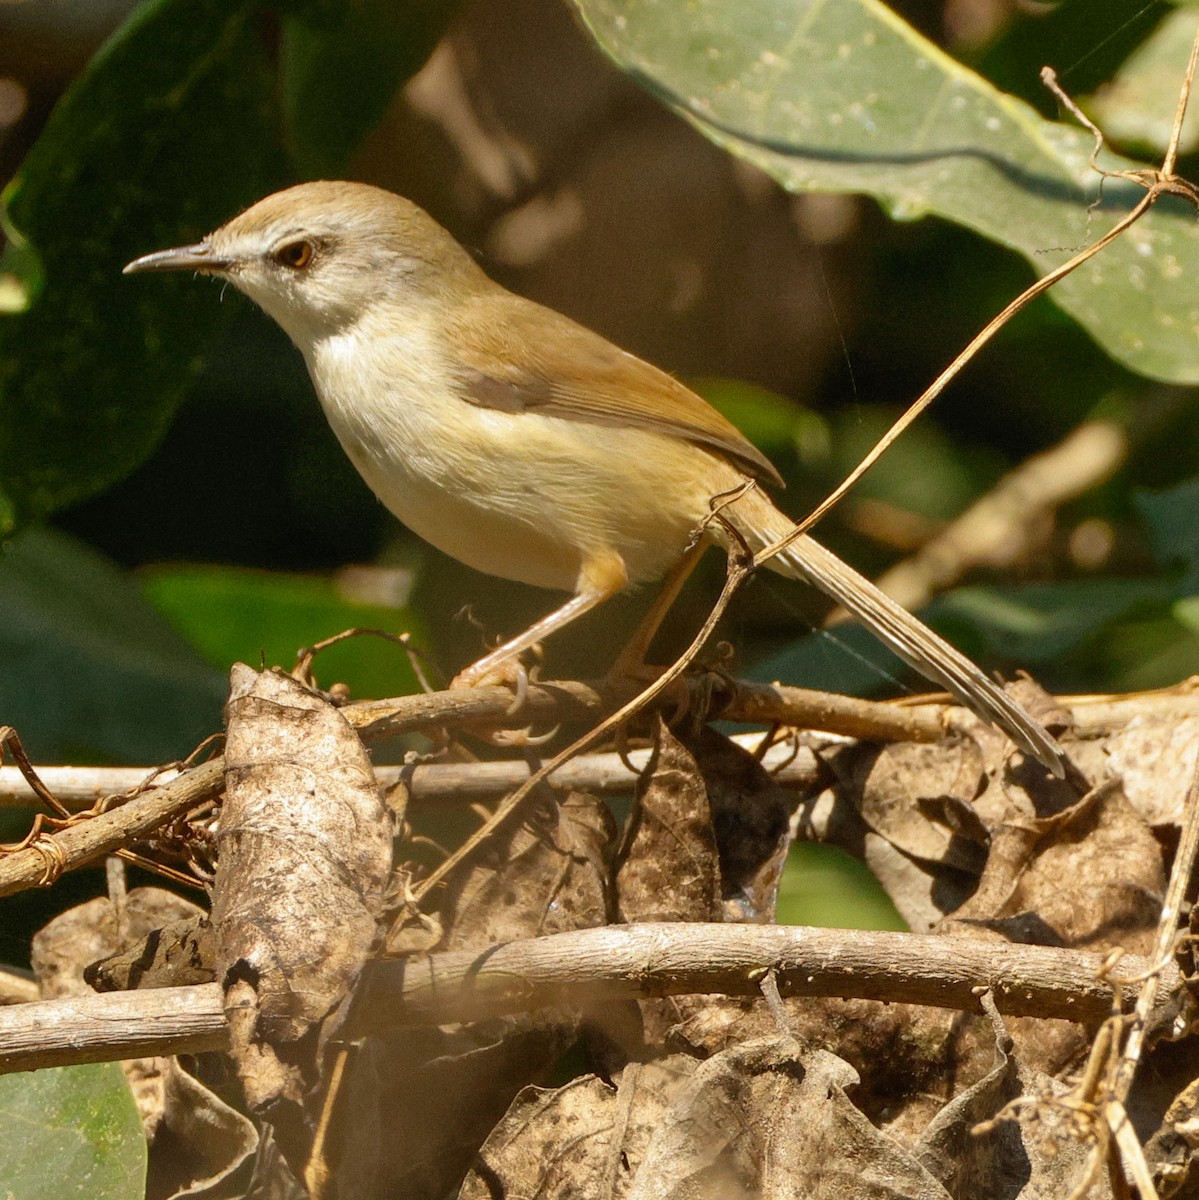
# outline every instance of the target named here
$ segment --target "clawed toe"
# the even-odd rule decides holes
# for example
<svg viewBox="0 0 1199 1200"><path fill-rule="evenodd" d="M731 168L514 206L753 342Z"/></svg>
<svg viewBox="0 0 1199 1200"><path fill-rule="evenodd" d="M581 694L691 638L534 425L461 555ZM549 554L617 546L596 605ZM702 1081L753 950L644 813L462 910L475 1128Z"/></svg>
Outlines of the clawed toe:
<svg viewBox="0 0 1199 1200"><path fill-rule="evenodd" d="M518 659L510 659L490 665L475 664L459 673L451 683L451 688L462 688L492 686L506 686L513 690L513 698L505 712L504 717L513 717L519 714L526 704L530 682L534 682L537 668L527 669ZM490 744L501 748L538 747L550 741L559 731L558 725L543 733L535 734L530 724L516 729L498 729L485 732L479 731L477 735Z"/></svg>
<svg viewBox="0 0 1199 1200"><path fill-rule="evenodd" d="M512 716L519 712L527 698L531 673L518 660L509 659L492 665L476 664L466 668L451 680L450 689L490 686L508 686L514 691L513 700L505 715Z"/></svg>

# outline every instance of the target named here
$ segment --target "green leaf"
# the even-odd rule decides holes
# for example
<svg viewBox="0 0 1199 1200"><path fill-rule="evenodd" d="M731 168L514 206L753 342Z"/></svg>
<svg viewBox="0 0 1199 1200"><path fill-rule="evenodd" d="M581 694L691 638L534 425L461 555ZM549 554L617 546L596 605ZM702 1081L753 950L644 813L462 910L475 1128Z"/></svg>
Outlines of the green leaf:
<svg viewBox="0 0 1199 1200"><path fill-rule="evenodd" d="M827 425L820 415L775 392L740 380L712 377L687 380L694 390L716 408L770 459L796 449L803 459L827 455L828 435Z"/></svg>
<svg viewBox="0 0 1199 1200"><path fill-rule="evenodd" d="M145 1190L147 1148L136 1106L119 1064L107 1062L0 1076L0 1125L5 1131L0 1140L0 1197L24 1200L140 1200Z"/></svg>
<svg viewBox="0 0 1199 1200"><path fill-rule="evenodd" d="M0 532L99 490L127 473L151 452L197 372L202 351L232 309L219 303L214 289L185 280L121 278L122 264L149 250L193 240L278 183L284 170L275 132L272 74L266 61L254 3L225 0L153 0L140 6L61 101L3 197L9 223L21 234L25 262L37 261L37 281L8 265L32 294L27 310L0 319Z"/></svg>
<svg viewBox="0 0 1199 1200"><path fill-rule="evenodd" d="M300 649L352 627L378 628L391 633L411 632L417 646L425 646L423 621L409 608L357 602L342 595L333 579L235 568L186 565L153 569L145 574L145 593L152 604L215 665L225 670L235 661L291 667ZM403 649L371 637L358 637L332 647L317 658L314 669L322 683L346 682L356 695L380 697L411 693L418 686Z"/></svg>
<svg viewBox="0 0 1199 1200"><path fill-rule="evenodd" d="M1002 89L1017 93L1044 112L1056 112L1057 104L1040 82L1039 72L1047 62L1059 65L1062 85L1074 96L1086 95L1115 74L1123 62L1152 31L1169 10L1164 5L1143 0L1057 0L1052 5L1039 6L1033 19L1010 20L1003 32L986 47L980 65L981 73Z"/></svg>
<svg viewBox="0 0 1199 1200"><path fill-rule="evenodd" d="M1190 601L1182 600L1162 612L1150 611L1116 623L1103 630L1094 645L1094 658L1104 665L1103 686L1114 691L1134 691L1173 685L1180 680L1199 672L1199 640L1193 623L1196 613Z"/></svg>
<svg viewBox="0 0 1199 1200"><path fill-rule="evenodd" d="M290 150L301 175L317 178L340 177L361 137L377 124L401 83L417 71L433 49L458 5L457 0L411 0L399 10L393 0L327 0L291 6L300 12L284 20L280 63L284 114Z"/></svg>
<svg viewBox="0 0 1199 1200"><path fill-rule="evenodd" d="M776 919L780 925L803 925L833 928L909 931L907 927L890 898L865 863L836 847L797 841L790 850L780 882Z"/></svg>
<svg viewBox="0 0 1199 1200"><path fill-rule="evenodd" d="M224 674L208 667L146 602L136 584L123 572L78 542L52 530L32 529L13 541L0 559L0 663L0 722L16 727L34 761L126 761L140 764L175 760L187 754L200 740L221 728L221 709L227 690Z"/></svg>
<svg viewBox="0 0 1199 1200"><path fill-rule="evenodd" d="M1138 187L1107 180L1101 209L1087 210L1100 182L1087 165L1094 141L1085 130L1044 120L1027 104L999 91L923 38L876 0L574 0L586 23L605 52L717 144L759 166L793 191L845 191L872 194L899 219L938 214L1019 252L1040 275L1069 259L1075 248L1098 236L1143 195ZM1150 377L1189 383L1199 382L1199 358L1190 298L1179 298L1179 282L1199 274L1199 226L1189 205L1167 200L1112 246L1054 288L1051 294L1116 360ZM1104 155L1107 168L1136 165Z"/></svg>
<svg viewBox="0 0 1199 1200"><path fill-rule="evenodd" d="M1156 580L1097 579L1003 588L964 587L938 597L924 613L937 627L947 632L968 631L970 639L969 652L991 661L1002 659L1017 665L1042 666L1073 652L1113 624L1144 608L1167 611L1175 591L1169 583Z"/></svg>
<svg viewBox="0 0 1199 1200"><path fill-rule="evenodd" d="M1113 78L1085 104L1089 115L1112 142L1139 147L1163 155L1169 140L1178 100L1179 80L1185 69L1196 30L1196 14L1190 10L1180 9L1171 13L1127 60ZM1181 154L1191 153L1199 144L1199 110L1190 106L1184 123L1180 147Z"/></svg>
<svg viewBox="0 0 1199 1200"><path fill-rule="evenodd" d="M1143 609L1165 616L1176 595L1172 584L1151 580L1094 580L1003 588L963 587L939 597L919 615L983 667L1042 668L1058 664L1063 656L1080 652L1103 633ZM853 693L882 692L892 696L904 691L899 679L912 680L912 674L861 626L843 624L798 640L749 671L752 678Z"/></svg>
<svg viewBox="0 0 1199 1200"><path fill-rule="evenodd" d="M926 418L908 430L871 469L854 491L857 496L884 500L905 511L929 517L949 519L961 512L999 473L993 470L979 479L972 471L974 454L968 453L963 446L954 443L939 426ZM833 473L839 480L849 473L890 427L900 412L880 405L857 404L852 410L839 413L833 425Z"/></svg>
<svg viewBox="0 0 1199 1200"><path fill-rule="evenodd" d="M1185 595L1199 593L1199 476L1156 493L1142 492L1135 494L1134 501L1146 524L1157 560L1164 566L1182 565L1183 573L1178 583L1178 591Z"/></svg>

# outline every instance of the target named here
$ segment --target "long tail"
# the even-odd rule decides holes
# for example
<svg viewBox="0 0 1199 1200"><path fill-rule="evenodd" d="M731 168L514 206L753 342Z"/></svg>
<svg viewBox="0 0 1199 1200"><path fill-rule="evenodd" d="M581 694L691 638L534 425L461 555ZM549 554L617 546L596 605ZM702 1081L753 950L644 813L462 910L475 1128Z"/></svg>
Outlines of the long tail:
<svg viewBox="0 0 1199 1200"><path fill-rule="evenodd" d="M946 688L967 707L1005 732L1022 750L1034 757L1060 778L1065 775L1065 755L1055 739L1017 702L992 681L976 665L829 550L808 536L802 536L766 564L780 574L805 580L835 600L916 671ZM751 492L734 504L730 515L755 551L785 535L794 525L760 493Z"/></svg>

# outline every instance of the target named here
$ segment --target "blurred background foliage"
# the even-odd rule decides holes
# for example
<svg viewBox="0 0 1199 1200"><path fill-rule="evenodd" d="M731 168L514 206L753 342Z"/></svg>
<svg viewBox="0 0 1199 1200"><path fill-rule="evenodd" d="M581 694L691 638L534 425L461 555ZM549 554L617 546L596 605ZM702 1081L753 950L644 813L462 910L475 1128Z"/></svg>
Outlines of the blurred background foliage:
<svg viewBox="0 0 1199 1200"><path fill-rule="evenodd" d="M410 631L445 677L552 606L552 596L477 575L417 542L383 511L341 455L287 338L234 291L194 278L121 278L120 265L142 252L195 239L268 191L299 179L336 175L381 183L427 206L506 286L566 312L691 383L734 419L780 467L789 485L781 502L798 516L830 490L893 418L1007 301L1132 204L1129 187L1108 182L1101 208L1083 169L1091 145L1038 82L1045 63L1135 158L1160 156L1197 16L1193 6L1138 0L907 0L888 11L867 0L828 5L806 48L788 40L800 4L781 0L417 0L10 0L0 3L0 222L0 722L16 725L35 761L148 763L179 758L219 725L225 671L235 659L289 663L297 649L355 624ZM1018 317L822 527L822 538L873 576L916 553L1014 469L1092 421L1115 439L1108 464L1067 499L1016 513L1003 551L970 568L925 611L987 668L1029 668L1051 690L1108 691L1171 684L1199 669L1199 483L1199 315L1190 282L1199 244L1194 214L1176 204L1070 284L1060 304L1044 298ZM824 603L787 583L760 577L743 590L724 626L735 671L812 686L890 694L921 685L854 629L817 633ZM604 670L648 599L638 594L549 644L547 675L586 677ZM403 653L365 640L317 661L318 676L364 695L400 694L417 686ZM716 594L723 566L715 555L689 587L659 645L662 657L686 642ZM821 919L885 923L892 917L843 907ZM782 919L813 919L799 903L795 867ZM1188 125L1180 171L1194 168L1195 128ZM0 958L24 954L15 933Z"/></svg>

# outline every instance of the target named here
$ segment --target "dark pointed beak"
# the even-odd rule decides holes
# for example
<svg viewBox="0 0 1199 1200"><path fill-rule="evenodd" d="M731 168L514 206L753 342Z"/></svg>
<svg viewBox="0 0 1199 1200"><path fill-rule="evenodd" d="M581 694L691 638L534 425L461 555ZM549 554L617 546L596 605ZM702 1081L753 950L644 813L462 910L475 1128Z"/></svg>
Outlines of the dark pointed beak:
<svg viewBox="0 0 1199 1200"><path fill-rule="evenodd" d="M161 250L139 257L125 266L122 273L127 274L156 271L187 270L209 273L220 273L232 266L232 260L218 257L207 242L203 241L192 245Z"/></svg>

